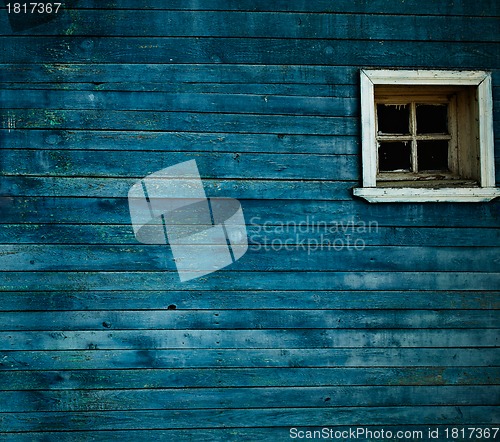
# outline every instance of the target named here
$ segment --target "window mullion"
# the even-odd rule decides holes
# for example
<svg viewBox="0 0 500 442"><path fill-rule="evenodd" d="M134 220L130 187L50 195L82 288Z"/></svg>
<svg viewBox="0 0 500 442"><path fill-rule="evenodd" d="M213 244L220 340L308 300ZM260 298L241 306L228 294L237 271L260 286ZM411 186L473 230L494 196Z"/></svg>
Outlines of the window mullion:
<svg viewBox="0 0 500 442"><path fill-rule="evenodd" d="M412 158L411 165L413 174L418 172L417 141L416 136L417 132L416 111L416 103L411 101L410 106L410 130L412 138L411 145L411 154Z"/></svg>

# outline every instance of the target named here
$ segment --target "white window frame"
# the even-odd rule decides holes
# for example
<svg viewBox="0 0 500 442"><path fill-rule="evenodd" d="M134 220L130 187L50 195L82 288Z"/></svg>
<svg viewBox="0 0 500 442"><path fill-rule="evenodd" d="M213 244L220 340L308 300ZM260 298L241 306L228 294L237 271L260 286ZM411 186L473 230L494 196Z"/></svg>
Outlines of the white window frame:
<svg viewBox="0 0 500 442"><path fill-rule="evenodd" d="M370 202L486 202L500 196L500 189L495 187L494 143L491 75L483 71L404 70L367 70L361 70L361 106L363 186L354 190L354 195L361 197ZM404 86L408 85L423 86L429 85L448 86L473 86L477 88L478 109L480 178L477 187L413 187L398 187L395 182L395 187L377 187L377 147L376 130L375 85L389 85Z"/></svg>

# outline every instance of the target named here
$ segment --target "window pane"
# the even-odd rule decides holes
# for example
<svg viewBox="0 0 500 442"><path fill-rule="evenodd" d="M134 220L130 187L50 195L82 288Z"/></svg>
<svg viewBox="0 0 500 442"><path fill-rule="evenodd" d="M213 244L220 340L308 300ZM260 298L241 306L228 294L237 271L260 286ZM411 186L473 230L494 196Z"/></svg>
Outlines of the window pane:
<svg viewBox="0 0 500 442"><path fill-rule="evenodd" d="M378 150L379 158L379 172L396 171L409 171L411 168L411 142L381 142Z"/></svg>
<svg viewBox="0 0 500 442"><path fill-rule="evenodd" d="M417 129L417 134L442 133L448 133L448 116L447 105L417 105L416 109Z"/></svg>
<svg viewBox="0 0 500 442"><path fill-rule="evenodd" d="M409 111L410 107L407 105L393 105L377 104L378 131L379 133L396 134L409 134Z"/></svg>
<svg viewBox="0 0 500 442"><path fill-rule="evenodd" d="M436 140L434 141L418 141L417 146L418 167L419 171L448 171L448 141L442 140Z"/></svg>

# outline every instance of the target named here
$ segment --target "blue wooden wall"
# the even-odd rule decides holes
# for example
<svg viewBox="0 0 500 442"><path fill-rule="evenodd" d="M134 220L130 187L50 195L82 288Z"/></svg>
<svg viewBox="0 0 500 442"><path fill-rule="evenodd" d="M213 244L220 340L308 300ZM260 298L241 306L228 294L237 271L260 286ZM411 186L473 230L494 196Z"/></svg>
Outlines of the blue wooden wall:
<svg viewBox="0 0 500 442"><path fill-rule="evenodd" d="M289 428L356 427L420 430L445 427L490 426L499 422L499 373L500 203L468 204L371 204L351 197L361 178L359 68L367 67L477 69L493 71L496 136L500 125L499 3L495 0L288 0L79 0L47 24L10 23L5 9L0 11L0 118L0 441L259 441L289 441ZM181 284L168 247L138 244L130 225L126 192L138 178L190 158L197 161L208 196L239 198L247 220L251 247L244 257L227 269ZM325 234L331 240L359 239L364 250L255 250L262 241L297 241L296 232L280 228L282 223L340 223L345 229ZM310 227L299 238L318 238L318 232ZM500 182L500 152L497 138L497 176Z"/></svg>

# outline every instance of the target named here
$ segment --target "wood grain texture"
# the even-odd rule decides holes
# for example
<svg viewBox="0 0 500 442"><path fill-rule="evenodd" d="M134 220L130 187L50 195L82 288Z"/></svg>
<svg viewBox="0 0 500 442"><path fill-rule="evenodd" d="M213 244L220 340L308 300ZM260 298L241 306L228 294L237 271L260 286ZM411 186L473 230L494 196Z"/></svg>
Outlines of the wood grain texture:
<svg viewBox="0 0 500 442"><path fill-rule="evenodd" d="M206 91L199 93L193 91L184 93L174 92L132 92L122 91L118 92L104 91L46 91L32 90L20 92L19 90L0 91L1 109L34 109L103 110L111 111L117 108L125 110L148 111L188 112L233 114L296 115L320 115L325 117L346 116L358 116L359 101L349 97L311 96L300 96L268 94L245 94L236 92L232 94L210 93Z"/></svg>
<svg viewBox="0 0 500 442"><path fill-rule="evenodd" d="M55 331L120 330L190 330L194 328L204 330L237 330L260 329L278 330L283 329L292 330L305 329L309 330L356 329L460 329L464 328L477 329L494 329L500 319L500 312L485 310L456 310L430 311L414 310L410 311L364 310L288 310L283 308L279 310L262 310L246 311L224 310L194 312L177 310L145 311L130 311L110 312L106 311L48 312L0 312L0 331Z"/></svg>
<svg viewBox="0 0 500 442"><path fill-rule="evenodd" d="M322 272L302 271L258 271L235 272L225 270L182 284L176 272L171 271L149 272L137 271L133 273L123 272L59 272L55 271L45 272L5 272L1 282L0 291L23 291L44 290L48 291L75 290L163 290L167 287L171 290L282 290L284 286L298 290L410 290L418 287L422 290L432 291L437 290L463 291L472 290L497 290L500 279L500 273L454 272L377 272L338 272L326 271Z"/></svg>
<svg viewBox="0 0 500 442"><path fill-rule="evenodd" d="M198 428L201 420L207 428L254 427L257 421L261 427L280 427L323 426L326 422L332 426L350 425L353 419L363 425L382 425L390 418L393 424L422 425L438 424L459 425L468 422L493 425L498 419L498 410L492 406L462 406L458 407L442 406L409 406L405 407L342 407L332 412L332 408L324 408L245 409L181 410L124 411L109 411L104 414L93 412L70 412L62 414L55 412L6 413L2 414L4 430L14 432L22 430L27 431L96 430L135 429L146 421L151 429Z"/></svg>
<svg viewBox="0 0 500 442"><path fill-rule="evenodd" d="M354 155L301 155L285 154L277 156L268 154L226 153L193 153L191 157L188 152L135 152L121 151L107 152L105 156L97 155L92 151L76 151L70 150L62 152L30 150L26 149L18 150L5 150L0 165L0 171L3 175L40 176L61 176L126 177L139 179L158 170L189 159L195 159L199 169L203 170L202 178L280 179L291 178L298 181L299 177L305 180L326 179L328 174L330 181L355 180L360 159Z"/></svg>
<svg viewBox="0 0 500 442"><path fill-rule="evenodd" d="M207 349L211 348L242 349L290 348L309 349L334 348L352 348L421 347L425 348L448 347L497 347L500 337L495 329L426 329L422 330L396 329L371 330L365 329L285 329L267 330L263 329L199 330L193 328L189 330L109 330L104 326L105 331L62 331L52 332L38 331L0 332L1 350L71 350L98 349L107 350L130 349L144 351L163 349Z"/></svg>
<svg viewBox="0 0 500 442"><path fill-rule="evenodd" d="M103 370L97 369L93 370L7 371L2 367L0 382L3 391L22 391L45 390L49 388L54 391L89 390L122 390L172 388L205 388L211 385L219 388L234 387L310 387L343 386L345 391L349 391L349 386L399 386L448 385L452 386L481 385L497 385L499 380L499 373L495 367L469 367L410 367L382 368L335 367L325 368L284 368L277 370L270 368L187 368L165 369L159 368L149 369Z"/></svg>
<svg viewBox="0 0 500 442"><path fill-rule="evenodd" d="M65 291L34 291L18 292L14 291L0 292L0 311L85 311L89 310L122 311L126 305L127 310L163 310L170 309L203 311L220 309L229 310L277 310L281 309L294 310L357 310L362 309L379 310L394 310L393 314L401 310L492 310L500 310L499 292L471 290L458 291L432 290L428 291L408 290L378 291L335 291L313 290L240 291L202 290L140 290L130 291L126 290L104 291L95 290Z"/></svg>
<svg viewBox="0 0 500 442"><path fill-rule="evenodd" d="M11 128L28 129L80 129L84 127L91 130L121 130L126 126L127 130L140 131L159 131L182 132L251 133L306 135L311 131L317 135L344 135L351 136L357 133L358 126L356 118L305 116L229 114L206 113L164 112L143 111L139 114L132 112L111 110L67 110L36 109L28 110L15 109L7 111L8 124L4 123L4 128L10 123Z"/></svg>
<svg viewBox="0 0 500 442"><path fill-rule="evenodd" d="M319 408L356 407L361 402L366 407L403 406L433 406L446 405L452 400L459 406L496 405L500 387L462 386L358 386L340 387L322 386L320 387L275 387L229 388L165 389L161 388L134 390L84 390L1 392L0 398L4 404L3 412L27 413L32 412L101 412L123 410L187 410L225 409L246 408L250 414L252 409L260 408L269 410L290 407Z"/></svg>
<svg viewBox="0 0 500 442"><path fill-rule="evenodd" d="M90 64L59 62L38 64L32 63L14 64L8 62L1 64L0 82L30 82L26 87L31 88L40 83L63 83L67 87L73 87L74 83L90 83L97 87L107 84L124 83L130 87L140 89L142 84L159 83L170 88L175 88L200 84L215 83L219 85L234 84L243 87L247 84L256 84L260 87L267 85L273 85L277 87L281 85L329 85L332 89L345 85L357 85L359 76L358 68L342 65L326 66L310 66L293 63L285 65L226 64L218 64L197 62L193 64L159 64L148 62L142 64L130 63L94 63Z"/></svg>
<svg viewBox="0 0 500 442"><path fill-rule="evenodd" d="M217 369L252 368L256 367L274 369L276 373L281 373L281 369L298 368L329 368L362 367L367 368L412 367L491 367L498 371L499 359L498 349L491 347L441 347L437 348L393 347L362 347L352 348L336 348L228 349L157 349L101 350L97 349L75 350L41 350L0 351L1 356L0 365L2 372L13 372L31 370L68 370L83 369L87 370L134 369L212 368Z"/></svg>
<svg viewBox="0 0 500 442"><path fill-rule="evenodd" d="M258 0L77 0L50 22L13 31L6 12L0 14L0 371L0 441L222 441L290 440L289 427L309 428L362 426L427 432L430 426L492 426L498 422L500 275L500 201L483 204L370 204L351 195L361 178L360 68L473 69L492 71L495 130L500 118L498 1L277 0L273 2ZM250 251L227 269L181 284L168 246L141 245L132 234L127 197L128 189L147 174L189 159L196 159L208 197L238 198L245 214ZM361 240L363 249L307 250L301 242ZM274 240L297 246L295 250L264 250ZM500 152L496 150L497 184L500 180Z"/></svg>
<svg viewBox="0 0 500 442"><path fill-rule="evenodd" d="M135 63L254 64L266 64L333 65L337 63L349 66L394 66L394 59L400 61L402 67L424 67L431 68L448 67L452 58L455 65L465 69L481 68L498 69L498 47L493 43L420 41L410 42L403 41L341 40L330 40L325 36L321 39L283 39L269 38L263 39L221 38L207 37L203 38L183 37L174 38L162 37L59 37L39 36L35 38L14 36L8 37L10 42L0 54L0 63Z"/></svg>
<svg viewBox="0 0 500 442"><path fill-rule="evenodd" d="M493 227L470 228L466 227L454 228L447 227L397 226L391 227L371 224L371 227L349 222L342 224L329 223L316 228L300 232L291 226L288 230L278 223L272 225L261 219L254 218L251 224L247 223L248 242L254 250L259 245L269 244L276 240L287 241L296 244L297 233L300 233L300 238L308 240L318 239L319 234L332 242L339 240L346 242L361 239L365 246L403 246L436 247L436 243L440 247L473 247L496 248L500 241L500 230ZM135 245L139 245L130 226L125 224L39 224L31 223L29 224L3 224L0 230L0 243L6 245L12 244L55 245L86 244L90 249L94 245ZM67 193L80 192L80 187L64 188ZM43 196L51 196L52 192L46 192ZM254 192L254 188L249 185L248 189ZM306 182L300 185L307 189ZM22 181L33 182L30 178ZM240 186L241 192L246 187Z"/></svg>
<svg viewBox="0 0 500 442"><path fill-rule="evenodd" d="M238 261L231 266L232 271L301 272L309 271L348 272L372 271L401 272L431 272L438 268L443 272L461 272L494 273L500 269L500 258L496 247L485 248L478 253L476 247L443 247L365 246L355 232L352 237L338 238L336 234L307 238L311 245L307 246L300 234L289 234L287 247L281 246L282 240L276 239L272 242L264 233L260 239L254 238L254 242L247 253L245 261ZM175 260L170 249L164 246L148 245L109 246L69 245L35 245L11 246L0 246L0 271L120 271L124 272L145 271L155 272L164 271L176 272ZM208 245L208 240L199 247L200 253L211 256L203 260L199 257L198 266L199 270L208 270L212 268L213 257L225 253L224 247ZM418 262L404 262L407 255L415 256Z"/></svg>
<svg viewBox="0 0 500 442"><path fill-rule="evenodd" d="M338 135L334 136L283 134L259 134L180 132L138 131L84 130L60 130L52 128L46 130L28 129L30 130L18 129L12 131L0 129L0 149L21 149L65 151L72 150L110 151L123 150L132 151L175 152L209 152L242 153L336 154L356 154L359 150L359 141L356 136Z"/></svg>
<svg viewBox="0 0 500 442"><path fill-rule="evenodd" d="M137 10L70 10L58 20L67 20L66 32L72 36L94 36L98 35L115 36L178 37L217 37L310 39L317 35L325 35L332 39L359 40L460 41L495 41L497 25L495 18L458 16L429 16L428 14L400 16L396 22L391 15L375 14L324 14L310 13L223 11L199 11L195 14L191 11ZM45 26L24 32L24 35L58 35L62 32L59 26ZM2 15L4 31L0 35L9 35L10 28L7 23L6 16Z"/></svg>
<svg viewBox="0 0 500 442"><path fill-rule="evenodd" d="M239 178L237 179L203 179L210 197L224 197L230 194L236 199L276 199L278 196L283 199L296 199L300 198L323 199L335 197L336 200L352 200L352 189L358 181L304 181L299 184L294 180L274 180ZM100 197L111 198L117 195L125 195L137 179L131 178L90 177L86 178L58 177L51 176L45 177L13 176L5 176L0 183L0 192L6 196L41 196ZM347 159L340 159L340 161L350 161Z"/></svg>
<svg viewBox="0 0 500 442"><path fill-rule="evenodd" d="M388 204L372 205L360 200L343 201L327 200L316 201L308 200L294 200L264 199L262 200L241 200L245 218L251 225L285 226L289 224L298 226L301 222L312 228L320 223L328 225L348 226L353 223L357 226L365 226L366 231L372 222L372 233L376 226L409 227L488 228L497 228L500 218L499 201L494 201L488 204L455 204L451 203L407 204ZM5 196L0 199L2 210L1 224L25 223L46 224L89 224L102 225L117 224L130 226L130 218L126 194L119 198L86 198L53 196L49 197L19 197Z"/></svg>

